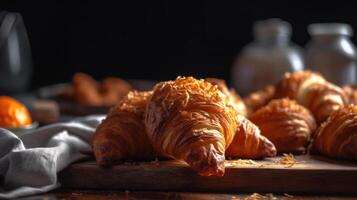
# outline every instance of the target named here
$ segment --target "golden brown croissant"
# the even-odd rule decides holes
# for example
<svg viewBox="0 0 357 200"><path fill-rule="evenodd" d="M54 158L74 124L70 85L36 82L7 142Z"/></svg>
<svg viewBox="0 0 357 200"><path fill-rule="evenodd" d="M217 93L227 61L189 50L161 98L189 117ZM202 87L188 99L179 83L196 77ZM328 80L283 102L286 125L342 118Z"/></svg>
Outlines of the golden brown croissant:
<svg viewBox="0 0 357 200"><path fill-rule="evenodd" d="M250 94L245 98L244 97L244 102L247 107L248 111L248 115L252 115L251 114L265 105L273 98L275 91L275 87L271 85L267 85L264 90L257 91Z"/></svg>
<svg viewBox="0 0 357 200"><path fill-rule="evenodd" d="M318 124L319 124L326 120L331 113L336 110L342 107L347 103L347 99L345 94L342 89L326 81L320 74L309 71L301 71L303 72L287 73L285 74L283 79L278 83L274 97L275 98L283 98L287 97L296 101L307 108L312 112L315 117Z"/></svg>
<svg viewBox="0 0 357 200"><path fill-rule="evenodd" d="M346 95L348 99L348 104L352 104L357 105L357 90L356 85L347 85L343 87L342 88Z"/></svg>
<svg viewBox="0 0 357 200"><path fill-rule="evenodd" d="M231 101L231 104L233 104L240 115L247 116L248 112L247 108L245 104L241 98L235 91L236 90L232 89L229 90L224 80L220 79L212 78L206 78L205 80L209 82L214 85L217 85L219 90L229 97Z"/></svg>
<svg viewBox="0 0 357 200"><path fill-rule="evenodd" d="M145 122L149 138L155 150L161 155L184 161L201 175L206 176L215 175L220 176L224 174L224 170L225 150L232 141L237 126L235 118L238 113L231 104L229 98L220 91L217 87L206 81L202 80L198 80L191 77L184 78L180 76L174 81L161 82L154 87L153 94L147 108Z"/></svg>
<svg viewBox="0 0 357 200"><path fill-rule="evenodd" d="M125 159L149 159L153 157L153 152L152 147L147 137L147 136L143 120L144 120L144 114L148 100L151 96L153 92L138 92L134 91L127 94L128 95L113 108L112 108L107 117L98 127L92 141L92 146L97 163L103 165L109 165Z"/></svg>
<svg viewBox="0 0 357 200"><path fill-rule="evenodd" d="M315 135L313 142L312 149L314 152L318 152L322 154L330 157L347 159L352 160L357 160L357 106L353 105L348 106L343 108L332 113L328 120L321 125Z"/></svg>
<svg viewBox="0 0 357 200"><path fill-rule="evenodd" d="M257 111L251 115L250 120L257 125L260 129L263 135L267 137L271 142L273 142L279 153L304 153L309 142L311 138L311 135L316 128L316 124L313 116L310 111L296 103L295 101L287 99L280 99L276 100L273 100L267 105Z"/></svg>
<svg viewBox="0 0 357 200"><path fill-rule="evenodd" d="M330 114L348 104L348 100L344 92L341 88L330 83L326 83L324 84L318 84L312 85L306 93L304 100L300 100L301 104L310 109L314 115L316 120L319 124L325 121L330 115Z"/></svg>
<svg viewBox="0 0 357 200"><path fill-rule="evenodd" d="M276 156L277 151L273 143L265 137L261 135L258 127L243 116L238 115L236 119L238 125L235 136L232 142L226 151L226 156L232 158L258 159L266 157L271 157Z"/></svg>

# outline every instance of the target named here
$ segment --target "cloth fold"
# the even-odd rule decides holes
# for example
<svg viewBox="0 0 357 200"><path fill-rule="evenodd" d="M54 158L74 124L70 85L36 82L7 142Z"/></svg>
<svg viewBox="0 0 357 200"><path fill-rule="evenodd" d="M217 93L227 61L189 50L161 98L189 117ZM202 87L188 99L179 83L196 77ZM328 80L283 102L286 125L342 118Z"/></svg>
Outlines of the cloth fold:
<svg viewBox="0 0 357 200"><path fill-rule="evenodd" d="M96 128L104 118L106 116L100 115L95 115L82 118L66 123L59 123L43 127L26 134L19 137L5 129L0 129L0 174L3 178L3 183L0 187L0 199L7 199L47 192L56 188L60 187L57 178L57 173L75 161L88 157L80 152L91 151L90 142Z"/></svg>

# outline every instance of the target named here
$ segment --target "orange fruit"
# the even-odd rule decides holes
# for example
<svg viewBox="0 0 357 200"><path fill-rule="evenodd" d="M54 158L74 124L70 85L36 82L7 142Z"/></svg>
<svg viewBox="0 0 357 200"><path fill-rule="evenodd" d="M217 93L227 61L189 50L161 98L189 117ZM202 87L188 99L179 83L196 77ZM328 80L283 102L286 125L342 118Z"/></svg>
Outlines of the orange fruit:
<svg viewBox="0 0 357 200"><path fill-rule="evenodd" d="M28 110L24 105L15 99L7 96L0 96L0 127L20 127L28 125L32 124L32 120Z"/></svg>

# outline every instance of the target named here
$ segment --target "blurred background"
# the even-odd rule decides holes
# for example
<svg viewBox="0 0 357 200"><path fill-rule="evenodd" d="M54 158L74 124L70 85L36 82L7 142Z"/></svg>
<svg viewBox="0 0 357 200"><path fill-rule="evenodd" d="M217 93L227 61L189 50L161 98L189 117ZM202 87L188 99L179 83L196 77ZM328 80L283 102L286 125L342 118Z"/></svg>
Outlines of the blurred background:
<svg viewBox="0 0 357 200"><path fill-rule="evenodd" d="M31 46L33 62L33 73L31 84L31 89L50 84L70 81L73 74L78 71L86 72L97 79L102 79L108 76L117 76L129 79L139 79L162 80L172 79L179 75L192 75L198 77L216 77L224 79L230 83L231 79L231 66L236 56L245 44L253 41L252 26L254 21L270 18L280 18L292 24L292 41L303 47L310 39L307 29L308 24L319 22L341 22L350 24L353 28L357 27L355 7L340 1L333 2L325 1L243 1L213 1L117 1L113 2L85 1L33 1L1 0L0 9L22 14ZM351 41L356 42L354 36Z"/></svg>

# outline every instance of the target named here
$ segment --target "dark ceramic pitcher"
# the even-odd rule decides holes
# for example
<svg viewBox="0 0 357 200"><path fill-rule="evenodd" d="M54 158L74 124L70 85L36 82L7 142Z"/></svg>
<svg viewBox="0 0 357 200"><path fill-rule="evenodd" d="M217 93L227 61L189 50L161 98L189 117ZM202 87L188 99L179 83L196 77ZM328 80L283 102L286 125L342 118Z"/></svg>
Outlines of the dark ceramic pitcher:
<svg viewBox="0 0 357 200"><path fill-rule="evenodd" d="M14 13L5 11L1 11L0 14L0 95L6 93L11 93L22 92L27 89L29 85L31 77L32 71L32 63L30 45L28 37L24 23L22 17L19 13Z"/></svg>

